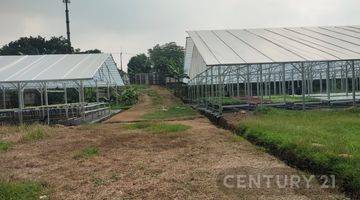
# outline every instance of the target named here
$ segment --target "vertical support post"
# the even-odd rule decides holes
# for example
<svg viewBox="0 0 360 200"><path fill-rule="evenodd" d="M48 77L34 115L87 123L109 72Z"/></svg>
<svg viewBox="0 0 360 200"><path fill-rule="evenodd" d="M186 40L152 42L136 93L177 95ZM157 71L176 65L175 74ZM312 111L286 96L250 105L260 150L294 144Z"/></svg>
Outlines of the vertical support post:
<svg viewBox="0 0 360 200"><path fill-rule="evenodd" d="M249 65L246 66L247 81L247 90L249 98L251 95L250 88L251 90L250 83L250 72Z"/></svg>
<svg viewBox="0 0 360 200"><path fill-rule="evenodd" d="M96 96L96 102L99 103L99 97L100 99L99 94L99 89L97 80L95 80L95 84Z"/></svg>
<svg viewBox="0 0 360 200"><path fill-rule="evenodd" d="M320 71L319 77L320 75L319 80L320 90L320 94L324 93L323 92L323 87L322 76L322 72Z"/></svg>
<svg viewBox="0 0 360 200"><path fill-rule="evenodd" d="M6 109L6 89L4 85L2 88L2 97L3 105L3 109Z"/></svg>
<svg viewBox="0 0 360 200"><path fill-rule="evenodd" d="M45 103L47 111L47 123L49 126L50 122L50 113L49 106L48 95L48 91L47 84L45 81L44 85L45 99Z"/></svg>
<svg viewBox="0 0 360 200"><path fill-rule="evenodd" d="M67 92L67 88L66 83L63 83L64 93L64 98L65 106L65 110L66 118L68 118L69 117L68 112L68 101Z"/></svg>
<svg viewBox="0 0 360 200"><path fill-rule="evenodd" d="M79 94L80 96L79 95L81 110L81 114L82 120L86 121L85 120L85 103L84 105L85 100L84 87L82 79L80 82ZM108 87L109 89L109 84Z"/></svg>
<svg viewBox="0 0 360 200"><path fill-rule="evenodd" d="M219 87L219 113L222 114L223 109L222 104L223 106L223 100L224 84L224 77L222 77L221 68L222 67L218 66L218 71Z"/></svg>
<svg viewBox="0 0 360 200"><path fill-rule="evenodd" d="M354 61L351 61L351 65L352 77L352 93L353 105L355 108L356 104L356 96L355 81L355 65Z"/></svg>
<svg viewBox="0 0 360 200"><path fill-rule="evenodd" d="M211 76L211 80L210 78L211 82L211 87L210 85L211 89L211 96L213 101L214 95L214 83L213 76L214 78L213 66L211 66L210 68L211 72L210 70Z"/></svg>
<svg viewBox="0 0 360 200"><path fill-rule="evenodd" d="M262 64L259 65L260 75L260 95L261 95L260 99L261 107L263 107L263 77L262 77L263 75Z"/></svg>
<svg viewBox="0 0 360 200"><path fill-rule="evenodd" d="M305 70L304 63L301 63L301 67L302 81L302 106L304 111L306 107L305 106L305 93L306 93L305 89L306 85L305 80L306 82L305 77Z"/></svg>
<svg viewBox="0 0 360 200"><path fill-rule="evenodd" d="M348 69L348 64L346 64L345 67L345 84L346 96L349 96L349 84Z"/></svg>
<svg viewBox="0 0 360 200"><path fill-rule="evenodd" d="M291 87L292 91L292 95L294 98L295 94L295 87L294 82L295 84L294 79L294 69L292 69L291 72L291 83L292 89Z"/></svg>
<svg viewBox="0 0 360 200"><path fill-rule="evenodd" d="M22 97L23 93L23 89L20 82L18 84L17 82L18 96L18 100L19 116L19 122L21 126L23 123L23 99Z"/></svg>
<svg viewBox="0 0 360 200"><path fill-rule="evenodd" d="M236 76L237 80L237 97L240 97L240 75L238 67L236 71L237 72Z"/></svg>
<svg viewBox="0 0 360 200"><path fill-rule="evenodd" d="M285 66L286 68L285 64L282 64L282 90L284 103L286 103L286 75Z"/></svg>
<svg viewBox="0 0 360 200"><path fill-rule="evenodd" d="M209 96L208 93L208 77L209 75L208 68L205 73L206 73L205 76L205 85L204 83L205 90L204 94L205 104L206 109L208 109Z"/></svg>
<svg viewBox="0 0 360 200"><path fill-rule="evenodd" d="M276 77L276 73L273 74L274 84L274 95L277 95L277 84Z"/></svg>
<svg viewBox="0 0 360 200"><path fill-rule="evenodd" d="M327 98L329 102L330 100L330 64L331 63L327 62L326 75L326 88Z"/></svg>

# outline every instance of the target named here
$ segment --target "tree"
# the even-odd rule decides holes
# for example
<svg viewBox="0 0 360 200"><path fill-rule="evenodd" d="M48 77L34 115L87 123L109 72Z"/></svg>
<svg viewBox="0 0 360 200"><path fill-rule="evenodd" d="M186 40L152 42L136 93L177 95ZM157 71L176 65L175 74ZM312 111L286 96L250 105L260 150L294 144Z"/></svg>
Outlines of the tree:
<svg viewBox="0 0 360 200"><path fill-rule="evenodd" d="M69 48L67 39L61 36L59 37L51 37L48 41L46 38L39 36L35 37L29 36L31 37L22 37L15 41L13 41L6 45L0 48L0 55L32 55L55 54L59 54L82 53L101 53L101 51L97 49L85 51L83 52L79 49L74 50L74 48Z"/></svg>
<svg viewBox="0 0 360 200"><path fill-rule="evenodd" d="M53 54L63 54L70 53L67 41L64 37L53 37L49 40L47 40L41 36L35 37L29 36L31 37L21 37L20 39L11 42L0 49L0 54L3 55L32 55Z"/></svg>
<svg viewBox="0 0 360 200"><path fill-rule="evenodd" d="M135 56L131 58L128 64L128 72L130 78L136 74L141 73L147 73L151 72L151 64L150 64L148 56L147 57L144 53Z"/></svg>
<svg viewBox="0 0 360 200"><path fill-rule="evenodd" d="M184 72L184 49L182 46L178 46L175 42L171 42L163 45L157 45L151 49L148 50L151 62L154 67L154 71L160 74L167 76L177 77L178 74L183 74Z"/></svg>

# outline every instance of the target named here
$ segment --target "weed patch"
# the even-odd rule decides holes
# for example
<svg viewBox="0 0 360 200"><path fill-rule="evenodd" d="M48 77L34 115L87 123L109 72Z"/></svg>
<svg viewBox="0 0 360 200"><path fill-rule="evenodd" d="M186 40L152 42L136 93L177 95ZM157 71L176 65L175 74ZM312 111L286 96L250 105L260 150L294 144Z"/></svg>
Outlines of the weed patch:
<svg viewBox="0 0 360 200"><path fill-rule="evenodd" d="M0 182L0 199L7 200L37 200L39 199L44 188L44 186L38 183L28 181L30 182Z"/></svg>
<svg viewBox="0 0 360 200"><path fill-rule="evenodd" d="M0 152L3 152L8 150L12 145L11 143L4 141L0 141Z"/></svg>
<svg viewBox="0 0 360 200"><path fill-rule="evenodd" d="M29 126L31 127L26 127L24 131L25 133L23 137L24 140L27 141L36 141L44 139L47 135L44 129L40 126Z"/></svg>
<svg viewBox="0 0 360 200"><path fill-rule="evenodd" d="M77 159L90 158L96 156L98 156L100 152L98 148L94 147L89 147L82 150L82 151L76 154L73 158L77 160Z"/></svg>
<svg viewBox="0 0 360 200"><path fill-rule="evenodd" d="M197 112L193 110L193 109L186 105L175 105L177 106L173 106L167 109L166 108L157 110L157 111L150 113L147 114L143 116L143 119L149 120L166 119L170 119L182 117L191 117L197 115Z"/></svg>
<svg viewBox="0 0 360 200"><path fill-rule="evenodd" d="M192 127L180 124L173 124L157 123L153 123L139 122L141 123L137 123L126 125L126 128L132 130L141 129L151 133L157 134L162 133L169 133L182 132L187 130L191 128Z"/></svg>

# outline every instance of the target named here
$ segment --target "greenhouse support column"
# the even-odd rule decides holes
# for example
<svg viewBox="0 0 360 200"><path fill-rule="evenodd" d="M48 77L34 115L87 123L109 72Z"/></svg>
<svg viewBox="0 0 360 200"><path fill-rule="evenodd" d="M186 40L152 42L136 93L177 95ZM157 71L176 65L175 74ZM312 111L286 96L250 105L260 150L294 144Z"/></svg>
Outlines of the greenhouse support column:
<svg viewBox="0 0 360 200"><path fill-rule="evenodd" d="M263 96L264 98L263 93L263 76L262 78L263 74L262 66L261 64L259 65L260 69L260 97L261 95L260 99L261 107L263 107Z"/></svg>
<svg viewBox="0 0 360 200"><path fill-rule="evenodd" d="M330 100L330 64L331 63L327 62L326 75L326 88L327 98L329 102Z"/></svg>
<svg viewBox="0 0 360 200"><path fill-rule="evenodd" d="M237 75L237 97L240 97L240 78L239 69L237 69L236 72L237 72L236 77Z"/></svg>
<svg viewBox="0 0 360 200"><path fill-rule="evenodd" d="M110 95L110 87L108 82L107 84L107 97L110 104L111 93ZM84 99L84 101L85 101L85 100Z"/></svg>
<svg viewBox="0 0 360 200"><path fill-rule="evenodd" d="M320 94L324 93L323 92L322 78L322 74L320 71L319 77L320 75L319 80L320 84L319 82L320 85Z"/></svg>
<svg viewBox="0 0 360 200"><path fill-rule="evenodd" d="M213 67L210 67L211 79L210 78L211 81L211 85L210 87L211 91L211 95L213 101L214 93L214 83L213 78L214 74L213 71Z"/></svg>
<svg viewBox="0 0 360 200"><path fill-rule="evenodd" d="M6 109L6 89L3 85L2 90L2 97L3 105L3 109Z"/></svg>
<svg viewBox="0 0 360 200"><path fill-rule="evenodd" d="M68 102L67 91L67 87L65 82L63 85L64 91L64 95L65 109L66 118L68 118L69 117L68 112Z"/></svg>
<svg viewBox="0 0 360 200"><path fill-rule="evenodd" d="M274 95L277 95L277 88L276 77L276 73L273 74L274 84Z"/></svg>
<svg viewBox="0 0 360 200"><path fill-rule="evenodd" d="M97 80L95 80L95 84L96 96L96 102L99 103L99 89Z"/></svg>
<svg viewBox="0 0 360 200"><path fill-rule="evenodd" d="M43 86L43 84L41 88L41 89L38 90L40 94L41 109L42 113L42 118L46 117L45 116L44 103L44 95L43 88L44 90Z"/></svg>
<svg viewBox="0 0 360 200"><path fill-rule="evenodd" d="M208 108L209 97L208 92L208 78L209 74L208 70L206 70L205 81L205 91L204 95L205 99L205 106L207 110Z"/></svg>
<svg viewBox="0 0 360 200"><path fill-rule="evenodd" d="M80 98L81 114L82 120L85 120L85 104L84 106L85 98L83 81L80 81L80 85L79 92L80 97L79 100Z"/></svg>
<svg viewBox="0 0 360 200"><path fill-rule="evenodd" d="M345 70L345 80L346 80L345 84L346 96L349 96L349 83L348 70L348 66L346 63Z"/></svg>
<svg viewBox="0 0 360 200"><path fill-rule="evenodd" d="M250 72L249 65L246 66L247 80L247 90L249 98L251 95L250 89L251 91L250 82Z"/></svg>
<svg viewBox="0 0 360 200"><path fill-rule="evenodd" d="M49 108L48 93L47 84L45 81L44 85L45 99L45 105L47 109L47 123L49 126L50 122L50 112Z"/></svg>
<svg viewBox="0 0 360 200"><path fill-rule="evenodd" d="M223 99L224 85L223 79L224 81L224 77L222 77L221 68L222 67L218 67L218 77L219 83L218 81L219 85L219 106L218 104L219 108L219 112L221 115L223 110L222 106L223 102L222 103Z"/></svg>
<svg viewBox="0 0 360 200"><path fill-rule="evenodd" d="M352 90L353 106L356 106L356 96L355 81L355 66L354 61L351 61L351 65L352 77Z"/></svg>
<svg viewBox="0 0 360 200"><path fill-rule="evenodd" d="M257 84L256 82L257 91L256 96L259 96L260 92L258 91L260 90L259 83L259 75L257 72Z"/></svg>
<svg viewBox="0 0 360 200"><path fill-rule="evenodd" d="M23 100L22 96L23 94L22 90L21 83L17 83L18 95L18 103L19 107L18 105L19 111L19 122L22 126L23 122Z"/></svg>
<svg viewBox="0 0 360 200"><path fill-rule="evenodd" d="M291 83L292 89L291 87L292 91L292 95L294 98L295 94L295 89L294 82L295 84L294 79L294 69L292 69L291 72Z"/></svg>
<svg viewBox="0 0 360 200"><path fill-rule="evenodd" d="M305 77L305 70L304 63L301 63L301 67L302 81L302 106L304 111L305 109L305 93L306 93L305 89L306 85L305 80L306 82Z"/></svg>
<svg viewBox="0 0 360 200"><path fill-rule="evenodd" d="M286 101L286 78L285 80L286 76L285 65L284 63L282 66L282 89L284 104Z"/></svg>

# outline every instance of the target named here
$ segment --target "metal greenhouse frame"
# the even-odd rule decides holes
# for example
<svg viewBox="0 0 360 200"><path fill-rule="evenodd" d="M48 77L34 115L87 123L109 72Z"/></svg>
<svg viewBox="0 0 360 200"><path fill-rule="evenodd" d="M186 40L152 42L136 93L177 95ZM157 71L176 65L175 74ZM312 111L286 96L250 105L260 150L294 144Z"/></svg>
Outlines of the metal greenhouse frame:
<svg viewBox="0 0 360 200"><path fill-rule="evenodd" d="M360 26L350 26L348 27L315 27L233 30L205 31L191 31L187 39L185 65L191 79L188 84L188 96L191 102L195 103L198 107L221 115L225 109L240 108L251 108L264 105L297 109L339 105L343 106L356 105L360 88ZM226 104L227 99L236 99L235 103Z"/></svg>
<svg viewBox="0 0 360 200"><path fill-rule="evenodd" d="M5 124L21 123L36 121L42 121L48 124L53 123L64 123L77 124L85 121L90 122L110 115L110 110L107 103L100 102L101 90L105 90L106 98L110 100L110 94L112 87L114 92L117 92L117 88L124 85L113 58L110 54L76 54L72 55L47 55L25 56L0 56L0 86L1 92L0 119L0 123ZM25 107L24 91L29 91L37 94L40 98L40 105L31 106ZM54 105L49 103L49 93L63 93L63 103ZM96 101L90 103L86 101L85 94L86 87L95 89L96 97ZM17 93L17 107L7 108L8 97L10 92ZM68 92L71 88L78 92L78 103L68 103Z"/></svg>

